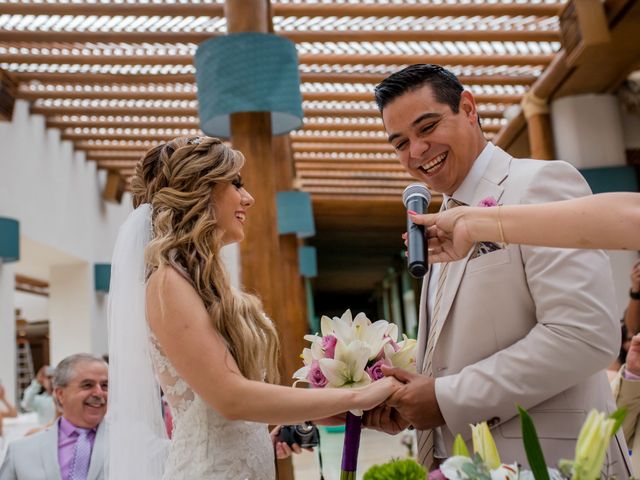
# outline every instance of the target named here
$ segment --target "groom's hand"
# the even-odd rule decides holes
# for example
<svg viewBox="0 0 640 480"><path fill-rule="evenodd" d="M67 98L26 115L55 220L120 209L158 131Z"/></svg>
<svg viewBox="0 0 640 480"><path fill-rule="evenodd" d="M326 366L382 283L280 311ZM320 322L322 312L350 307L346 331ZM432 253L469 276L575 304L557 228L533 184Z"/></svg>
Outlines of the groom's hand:
<svg viewBox="0 0 640 480"><path fill-rule="evenodd" d="M387 376L393 376L398 380L405 384L386 400L387 405L396 409L402 417L411 423L415 428L425 430L446 424L440 410L435 393L435 379L415 373L411 373L398 368L382 366L383 373Z"/></svg>
<svg viewBox="0 0 640 480"><path fill-rule="evenodd" d="M395 435L409 427L410 422L402 417L396 409L383 404L373 409L365 412L364 411L363 421L363 425L368 428L384 432L391 435Z"/></svg>

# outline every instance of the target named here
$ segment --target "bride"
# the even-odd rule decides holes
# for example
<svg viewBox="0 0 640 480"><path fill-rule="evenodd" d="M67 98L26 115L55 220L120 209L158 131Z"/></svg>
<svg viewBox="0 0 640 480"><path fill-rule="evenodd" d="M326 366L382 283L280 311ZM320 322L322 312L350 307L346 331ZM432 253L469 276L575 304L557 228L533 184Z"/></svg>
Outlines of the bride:
<svg viewBox="0 0 640 480"><path fill-rule="evenodd" d="M295 389L277 385L278 333L256 297L231 287L219 253L222 246L243 240L245 217L254 200L244 188L239 173L244 161L242 154L229 148L213 137L177 138L150 150L138 164L131 186L135 208L119 231L113 256L109 309L110 376L108 476L114 480L133 478L137 480L274 479L274 444L265 424L289 424L329 417L351 409L371 409L385 400L399 385L389 377L361 389ZM160 412L160 394L156 378L174 417L174 429L171 441L167 441Z"/></svg>

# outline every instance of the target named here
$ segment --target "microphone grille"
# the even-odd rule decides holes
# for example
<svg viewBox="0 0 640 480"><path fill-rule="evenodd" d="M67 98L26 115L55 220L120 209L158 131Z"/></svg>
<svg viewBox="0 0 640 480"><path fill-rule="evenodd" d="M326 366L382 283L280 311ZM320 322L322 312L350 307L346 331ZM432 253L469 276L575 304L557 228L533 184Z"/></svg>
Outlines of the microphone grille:
<svg viewBox="0 0 640 480"><path fill-rule="evenodd" d="M431 192L422 184L418 183L414 183L406 187L402 195L403 203L406 208L408 200L412 197L416 196L420 196L424 198L429 205L431 198Z"/></svg>

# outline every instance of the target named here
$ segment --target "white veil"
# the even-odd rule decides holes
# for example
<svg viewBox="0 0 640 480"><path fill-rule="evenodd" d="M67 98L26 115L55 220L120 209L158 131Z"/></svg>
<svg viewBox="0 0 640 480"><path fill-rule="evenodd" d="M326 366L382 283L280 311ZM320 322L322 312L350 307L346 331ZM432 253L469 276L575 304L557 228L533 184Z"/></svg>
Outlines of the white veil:
<svg viewBox="0 0 640 480"><path fill-rule="evenodd" d="M146 287L144 250L152 235L151 204L143 204L133 211L120 228L113 253L108 306L109 352L109 395L107 419L108 443L106 468L107 478L114 480L130 479L143 480L159 480L162 476L168 441L161 412L160 389L156 379L151 359L149 333L145 312L145 291Z"/></svg>

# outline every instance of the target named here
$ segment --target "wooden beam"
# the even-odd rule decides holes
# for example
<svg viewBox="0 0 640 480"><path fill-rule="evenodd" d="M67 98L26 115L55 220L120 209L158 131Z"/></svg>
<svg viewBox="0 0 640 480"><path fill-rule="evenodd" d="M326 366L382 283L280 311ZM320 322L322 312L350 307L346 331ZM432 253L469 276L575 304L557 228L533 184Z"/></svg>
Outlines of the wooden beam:
<svg viewBox="0 0 640 480"><path fill-rule="evenodd" d="M88 133L66 132L61 132L61 140L82 141L90 140L103 141L146 141L151 143L155 142L156 143L171 140L179 136L183 136L185 134L181 132L149 133ZM201 132L195 131L194 130L193 135L203 135Z"/></svg>
<svg viewBox="0 0 640 480"><path fill-rule="evenodd" d="M293 148L294 152L328 152L363 153L394 153L393 148L387 144L364 144L360 145L334 144L302 143L294 143Z"/></svg>
<svg viewBox="0 0 640 480"><path fill-rule="evenodd" d="M158 84L194 84L195 79L193 74L116 74L93 73L89 75L82 73L52 72L13 72L14 77L21 82L27 82L36 80L42 83L58 83L80 85L103 84L145 84L149 83ZM337 83L360 84L377 84L387 77L387 74L349 73L331 72L326 73L300 72L301 83ZM465 85L531 85L536 81L537 77L530 75L458 75L459 80Z"/></svg>
<svg viewBox="0 0 640 480"><path fill-rule="evenodd" d="M298 17L302 16L319 17L349 16L376 17L401 17L466 16L533 16L546 17L558 15L563 5L551 4L487 4L388 4L336 4L276 3L271 6L273 16ZM179 17L183 16L206 17L223 17L223 4L175 3L116 3L110 4L88 3L0 3L0 14L13 15L26 15L121 16L162 16Z"/></svg>
<svg viewBox="0 0 640 480"><path fill-rule="evenodd" d="M48 117L46 121L47 127L60 129L71 128L177 128L199 128L199 120L183 120L175 116L156 116L148 118L136 115L108 116L99 119L97 115L73 115L80 118L64 119L58 116ZM333 122L320 122L316 120L307 120L301 131L310 130L343 131L384 131L381 120L377 123L345 122L341 123ZM481 118L503 118L502 111L486 110L479 110ZM306 112L307 118L318 118L310 115ZM333 118L340 118L339 111Z"/></svg>
<svg viewBox="0 0 640 480"><path fill-rule="evenodd" d="M404 171L394 171L390 170L382 171L372 171L362 170L358 171L344 170L327 171L323 170L298 171L298 177L302 182L306 182L310 180L340 180L349 183L353 180L357 181L361 180L382 181L400 180L407 184L412 181L412 177Z"/></svg>
<svg viewBox="0 0 640 480"><path fill-rule="evenodd" d="M154 142L167 141L186 134L183 132L176 131L144 133L110 133L63 131L61 134L61 140L82 141L90 140L103 141L143 141ZM358 136L343 136L335 135L317 136L294 134L290 134L296 148L296 151L300 151L298 146L307 144L322 145L327 145L322 151L334 150L333 145L344 146L358 145L369 146L383 146L386 151L393 151L388 144L386 137ZM483 127L484 131L498 131L501 127L491 125ZM198 130L194 130L193 135L205 135Z"/></svg>
<svg viewBox="0 0 640 480"><path fill-rule="evenodd" d="M130 143L131 144L122 144L115 142L107 142L98 144L87 142L74 142L74 150L85 151L113 151L117 152L124 151L138 152L141 156L152 147L156 144L154 143L147 143L142 145Z"/></svg>
<svg viewBox="0 0 640 480"><path fill-rule="evenodd" d="M554 55L540 54L496 55L431 55L425 53L408 55L370 54L365 55L341 54L299 54L299 63L303 65L316 64L329 64L342 65L361 64L404 65L427 62L445 65L548 65L551 61ZM23 64L106 65L193 65L193 55L97 55L2 54L2 62ZM150 42L173 43L181 41L174 37L181 34L161 34L168 35L165 39L125 40L126 33L107 34L103 32L89 32L95 34L114 36L112 40L82 40L78 38L88 34L84 32L8 32L0 30L0 42L14 42L25 41L34 42L41 37L46 37L39 41L52 43L68 41L73 42ZM370 40L358 39L351 40L340 37L334 41L402 41L396 38ZM30 40L10 37L25 33L35 38ZM69 40L48 38L52 35L70 36ZM446 41L466 41L457 34ZM148 32L128 35L157 35L159 32ZM473 40L476 41L506 41L506 39L496 39L494 40ZM408 38L408 41L418 41L418 38ZM206 34L202 40L212 37ZM530 38L522 41L535 41ZM330 41L321 39L317 42ZM432 39L424 41L436 41Z"/></svg>
<svg viewBox="0 0 640 480"><path fill-rule="evenodd" d="M39 99L102 99L143 100L197 100L197 95L195 91L138 90L84 90L80 89L50 90L21 89L17 92L19 98L31 101ZM302 92L303 101L349 101L374 102L374 92L342 92L338 91L332 92ZM518 94L477 94L473 96L478 103L519 103L523 95Z"/></svg>
<svg viewBox="0 0 640 480"><path fill-rule="evenodd" d="M296 161L295 163L297 172L306 175L307 171L319 170L332 171L354 171L389 172L387 171L401 172L405 171L398 161L393 161L374 163L357 162L321 161L314 162Z"/></svg>
<svg viewBox="0 0 640 480"><path fill-rule="evenodd" d="M15 290L27 293L48 297L49 295L49 284L48 282L24 275L20 274L15 274Z"/></svg>
<svg viewBox="0 0 640 480"><path fill-rule="evenodd" d="M312 31L276 32L281 36L297 43L308 42L437 42L453 41L476 42L507 41L516 42L520 41L549 42L559 41L558 31L546 30L449 30L376 30ZM160 32L148 31L144 32L92 31L52 31L0 30L0 42L59 43L187 43L198 44L208 39L221 36L220 32Z"/></svg>
<svg viewBox="0 0 640 480"><path fill-rule="evenodd" d="M196 80L193 74L152 74L110 73L92 73L88 75L84 73L58 72L43 72L29 71L27 72L14 72L15 78L20 82L25 82L36 81L44 83L57 82L72 84L143 84L153 83L155 84L174 83L192 83Z"/></svg>
<svg viewBox="0 0 640 480"><path fill-rule="evenodd" d="M175 117L158 118L151 120L124 120L120 119L116 120L107 118L102 120L92 118L88 119L84 119L64 120L58 117L51 117L46 119L47 128L56 128L60 129L75 128L135 128L139 129L144 128L154 129L165 128L177 128L184 129L186 128L199 129L199 121L186 121L176 120Z"/></svg>
<svg viewBox="0 0 640 480"><path fill-rule="evenodd" d="M342 163L363 162L369 164L385 164L398 162L398 159L395 153L383 154L362 155L346 157L339 157L327 155L325 151L325 155L311 155L300 153L294 154L294 158L297 163L312 162L338 162Z"/></svg>

